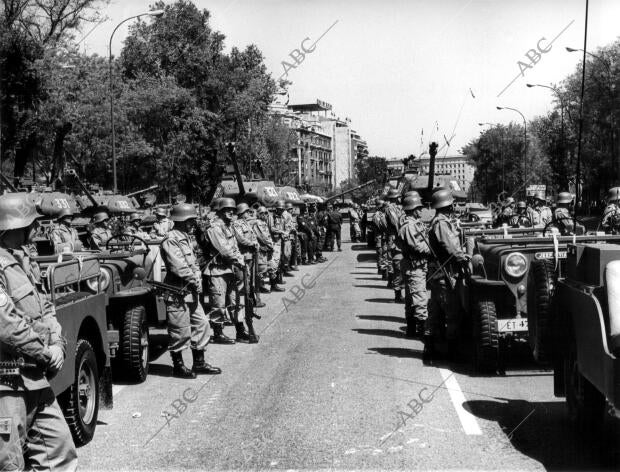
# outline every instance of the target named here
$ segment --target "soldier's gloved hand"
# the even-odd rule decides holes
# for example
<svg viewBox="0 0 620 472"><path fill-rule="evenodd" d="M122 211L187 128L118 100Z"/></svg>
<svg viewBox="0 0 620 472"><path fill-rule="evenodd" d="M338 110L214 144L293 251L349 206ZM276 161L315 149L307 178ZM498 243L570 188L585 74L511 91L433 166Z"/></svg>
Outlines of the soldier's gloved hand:
<svg viewBox="0 0 620 472"><path fill-rule="evenodd" d="M48 348L51 354L51 357L48 366L49 369L55 372L59 371L62 367L64 363L64 353L61 347L54 345L50 345Z"/></svg>

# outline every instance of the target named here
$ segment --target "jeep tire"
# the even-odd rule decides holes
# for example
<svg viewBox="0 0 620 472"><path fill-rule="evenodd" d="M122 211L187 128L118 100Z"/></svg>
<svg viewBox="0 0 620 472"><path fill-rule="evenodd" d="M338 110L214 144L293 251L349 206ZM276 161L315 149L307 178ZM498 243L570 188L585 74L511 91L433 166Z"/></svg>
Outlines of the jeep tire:
<svg viewBox="0 0 620 472"><path fill-rule="evenodd" d="M528 322L530 342L535 360L540 363L546 364L550 362L553 350L551 308L553 292L555 284L554 263L550 260L533 260L528 279L529 288L528 286Z"/></svg>
<svg viewBox="0 0 620 472"><path fill-rule="evenodd" d="M100 394L99 387L99 374L96 356L91 344L86 339L79 339L76 346L75 359L75 375L73 384L58 396L58 401L77 447L88 444L94 436L98 415Z"/></svg>
<svg viewBox="0 0 620 472"><path fill-rule="evenodd" d="M146 310L144 305L127 305L121 320L119 350L116 363L121 372L121 376L128 381L138 383L145 381L148 375L149 345L149 333L146 316Z"/></svg>
<svg viewBox="0 0 620 472"><path fill-rule="evenodd" d="M497 366L499 349L496 306L495 302L489 294L481 294L476 296L473 308L472 317L472 322L473 334L472 332L474 371L479 372L494 370Z"/></svg>

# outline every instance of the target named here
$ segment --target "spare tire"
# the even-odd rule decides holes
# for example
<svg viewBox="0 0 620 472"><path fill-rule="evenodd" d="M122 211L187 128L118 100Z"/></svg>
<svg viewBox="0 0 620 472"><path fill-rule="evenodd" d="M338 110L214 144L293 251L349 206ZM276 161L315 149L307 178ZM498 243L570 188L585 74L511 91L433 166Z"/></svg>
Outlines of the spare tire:
<svg viewBox="0 0 620 472"><path fill-rule="evenodd" d="M554 262L550 260L534 260L531 265L528 280L528 319L529 341L535 360L540 363L547 364L551 361L552 357L553 342L552 333L552 320L551 307L553 294L555 286L555 273Z"/></svg>

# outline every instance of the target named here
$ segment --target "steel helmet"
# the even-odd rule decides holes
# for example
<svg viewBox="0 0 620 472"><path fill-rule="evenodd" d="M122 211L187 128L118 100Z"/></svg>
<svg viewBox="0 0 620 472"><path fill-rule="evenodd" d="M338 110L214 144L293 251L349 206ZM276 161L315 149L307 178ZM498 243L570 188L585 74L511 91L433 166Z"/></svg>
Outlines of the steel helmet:
<svg viewBox="0 0 620 472"><path fill-rule="evenodd" d="M92 223L96 223L95 224L103 222L109 219L109 215L106 212L102 211L94 214L92 219Z"/></svg>
<svg viewBox="0 0 620 472"><path fill-rule="evenodd" d="M28 227L38 218L43 216L37 210L34 202L29 194L20 192L21 193L9 193L0 196L0 230L3 231Z"/></svg>
<svg viewBox="0 0 620 472"><path fill-rule="evenodd" d="M409 196L404 199L403 204L403 210L407 211L408 210L414 210L423 206L420 198L415 196Z"/></svg>
<svg viewBox="0 0 620 472"><path fill-rule="evenodd" d="M537 190L534 196L535 199L545 202L546 201L545 196L545 192L540 190Z"/></svg>
<svg viewBox="0 0 620 472"><path fill-rule="evenodd" d="M139 213L135 212L131 214L129 220L131 222L137 221L141 221L142 220L142 216Z"/></svg>
<svg viewBox="0 0 620 472"><path fill-rule="evenodd" d="M197 219L198 217L195 207L191 204L187 203L182 203L175 205L172 209L170 219L175 222L181 222L185 221L189 219Z"/></svg>
<svg viewBox="0 0 620 472"><path fill-rule="evenodd" d="M250 208L247 203L241 203L236 207L237 215L239 216L251 209Z"/></svg>
<svg viewBox="0 0 620 472"><path fill-rule="evenodd" d="M257 210L259 214L261 214L268 213L268 212L267 208L263 206L259 206Z"/></svg>
<svg viewBox="0 0 620 472"><path fill-rule="evenodd" d="M558 194L557 203L560 204L566 204L570 203L573 199L571 193L567 192L561 192Z"/></svg>
<svg viewBox="0 0 620 472"><path fill-rule="evenodd" d="M57 219L59 220L65 217L73 217L74 215L74 213L72 209L70 208L62 208L58 214Z"/></svg>
<svg viewBox="0 0 620 472"><path fill-rule="evenodd" d="M614 187L609 190L608 195L608 202L612 202L620 200L620 187Z"/></svg>
<svg viewBox="0 0 620 472"><path fill-rule="evenodd" d="M433 193L431 200L431 205L433 209L437 209L447 207L453 204L454 201L452 195L451 191L447 189L442 189Z"/></svg>
<svg viewBox="0 0 620 472"><path fill-rule="evenodd" d="M389 191L386 198L389 200L394 200L399 198L400 197L400 193L397 189L393 188L389 190Z"/></svg>
<svg viewBox="0 0 620 472"><path fill-rule="evenodd" d="M166 209L162 207L156 208L155 215L158 216L166 217L167 215Z"/></svg>
<svg viewBox="0 0 620 472"><path fill-rule="evenodd" d="M506 204L513 204L515 203L515 199L513 197L509 197L505 200Z"/></svg>
<svg viewBox="0 0 620 472"><path fill-rule="evenodd" d="M285 207L287 210L292 209L293 209L293 204L291 202L287 202L289 203L286 203Z"/></svg>
<svg viewBox="0 0 620 472"><path fill-rule="evenodd" d="M234 200L231 198L220 198L217 203L217 211L221 211L223 210L230 209L234 211L237 211L237 207Z"/></svg>
<svg viewBox="0 0 620 472"><path fill-rule="evenodd" d="M526 202L524 201L519 201L517 204L517 208L519 209L523 209L527 208Z"/></svg>
<svg viewBox="0 0 620 472"><path fill-rule="evenodd" d="M412 191L407 191L404 195L405 198L410 197L415 197L420 198L420 196L418 192L414 190L410 190Z"/></svg>
<svg viewBox="0 0 620 472"><path fill-rule="evenodd" d="M282 200L278 200L276 203L275 208L278 209L285 209L285 202Z"/></svg>

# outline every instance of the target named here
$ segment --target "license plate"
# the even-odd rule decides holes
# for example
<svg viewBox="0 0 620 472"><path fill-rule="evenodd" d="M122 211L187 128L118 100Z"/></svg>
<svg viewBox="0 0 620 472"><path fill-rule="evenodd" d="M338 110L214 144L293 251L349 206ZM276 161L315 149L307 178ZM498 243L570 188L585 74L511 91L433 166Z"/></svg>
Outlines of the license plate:
<svg viewBox="0 0 620 472"><path fill-rule="evenodd" d="M514 318L512 319L501 319L497 321L498 325L498 332L528 331L528 320L524 318Z"/></svg>
<svg viewBox="0 0 620 472"><path fill-rule="evenodd" d="M555 257L555 253L550 251L548 252L539 252L535 253L535 259L539 260L542 259L554 259ZM566 259L567 255L567 251L558 251L557 255L558 259Z"/></svg>

